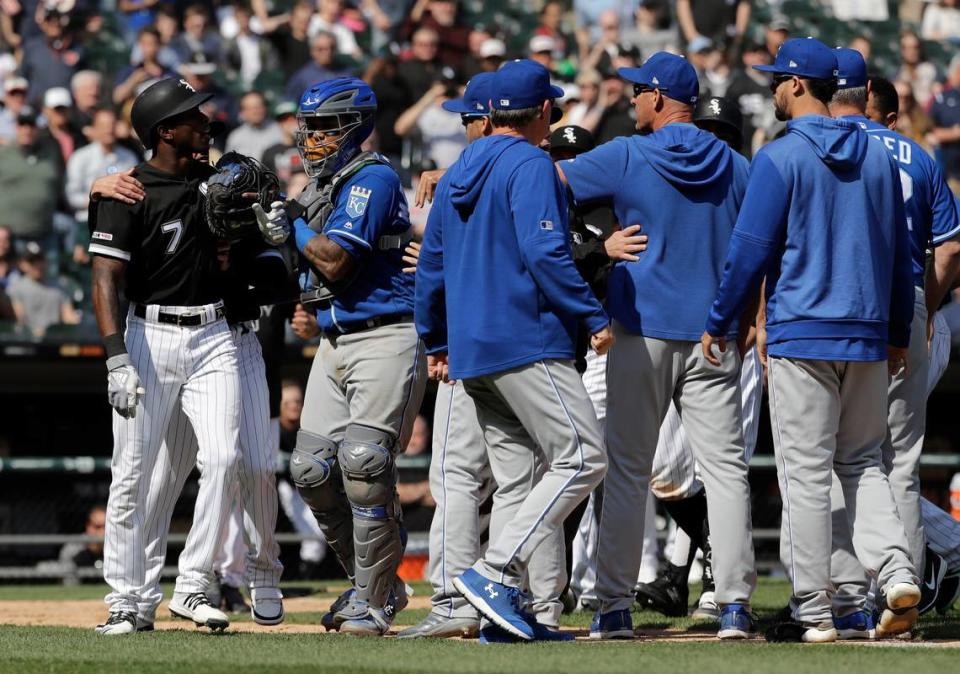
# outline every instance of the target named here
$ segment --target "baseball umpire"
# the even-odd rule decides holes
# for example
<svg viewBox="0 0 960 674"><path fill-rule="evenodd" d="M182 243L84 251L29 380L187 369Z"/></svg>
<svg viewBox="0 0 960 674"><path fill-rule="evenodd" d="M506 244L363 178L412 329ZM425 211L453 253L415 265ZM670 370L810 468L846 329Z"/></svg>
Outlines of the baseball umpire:
<svg viewBox="0 0 960 674"><path fill-rule="evenodd" d="M327 541L354 584L323 619L323 625L349 633L381 636L407 599L395 576L404 548L400 506L396 492L397 471L393 458L405 447L424 393L427 363L413 323L413 277L403 272L402 249L411 238L407 204L396 172L382 156L361 151L360 146L373 130L377 103L371 87L357 78L337 78L309 88L299 101L297 142L306 172L314 179L298 199L304 213L294 221L296 245L306 265L302 297L316 313L322 336L307 385L297 446L291 458L291 477L315 515Z"/></svg>
<svg viewBox="0 0 960 674"><path fill-rule="evenodd" d="M185 81L172 78L155 83L138 96L132 108L132 122L139 137L153 152L153 158L136 168L145 192L145 200L132 206L109 198L98 202L89 250L93 257L93 305L107 355L108 397L112 407L115 442L105 538L104 578L113 590L107 597L109 619L96 630L104 635L133 633L146 570L144 513L151 489L150 478L175 409L180 408L197 432L201 477L196 509L208 515L203 526L194 526L191 536L205 542L203 552L211 558L232 501L237 460L240 399L237 350L226 322L218 280L217 242L207 226L200 186L214 171L192 157L208 150L211 123L198 107L210 97L194 91ZM210 606L204 594L208 580L201 573L179 577L170 611L215 629L227 626L226 615ZM125 335L120 310L122 286L130 303Z"/></svg>
<svg viewBox="0 0 960 674"><path fill-rule="evenodd" d="M882 611L881 624L888 634L911 627L910 610L920 599L906 537L882 464L881 449L886 435L888 367L893 374L904 368L914 304L910 249L898 167L881 142L874 142L855 122L829 119L827 106L836 90L837 59L832 50L813 38L789 40L781 46L774 65L753 67L771 72L777 118L788 122L786 135L763 148L754 158L748 189L730 242L723 277L702 337L703 357L719 365L714 348L726 349L724 338L766 275L766 334L771 420L787 526L780 552L793 584L794 618L770 629L767 639L803 642L835 641L838 635L832 619L831 546L831 480L835 470L848 504L855 504L853 542L859 561L876 578L889 610Z"/></svg>

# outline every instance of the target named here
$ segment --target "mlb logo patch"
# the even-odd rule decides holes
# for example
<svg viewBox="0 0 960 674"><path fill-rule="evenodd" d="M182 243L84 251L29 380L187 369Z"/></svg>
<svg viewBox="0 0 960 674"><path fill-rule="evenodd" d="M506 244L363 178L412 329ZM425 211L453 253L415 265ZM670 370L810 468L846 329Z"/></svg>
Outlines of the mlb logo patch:
<svg viewBox="0 0 960 674"><path fill-rule="evenodd" d="M353 218L357 218L362 217L366 210L372 190L356 185L351 188L348 197L348 201L346 209L347 215Z"/></svg>
<svg viewBox="0 0 960 674"><path fill-rule="evenodd" d="M550 231L554 230L554 223L549 220L541 220L539 224L540 229Z"/></svg>

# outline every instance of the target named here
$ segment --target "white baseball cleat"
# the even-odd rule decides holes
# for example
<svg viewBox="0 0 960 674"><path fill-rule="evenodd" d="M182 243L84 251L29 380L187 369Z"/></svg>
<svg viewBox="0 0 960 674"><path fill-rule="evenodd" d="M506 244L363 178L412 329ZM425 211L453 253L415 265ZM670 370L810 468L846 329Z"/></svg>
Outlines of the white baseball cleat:
<svg viewBox="0 0 960 674"><path fill-rule="evenodd" d="M109 636L135 633L137 630L137 618L134 612L121 611L110 613L106 622L96 626L95 631L99 635Z"/></svg>
<svg viewBox="0 0 960 674"><path fill-rule="evenodd" d="M278 588L254 588L251 592L251 614L255 623L262 625L276 625L284 621L283 595Z"/></svg>
<svg viewBox="0 0 960 674"><path fill-rule="evenodd" d="M919 613L916 607L921 598L921 590L916 584L908 582L902 582L890 585L884 590L883 608L876 626L876 636L881 638L893 636L907 632L912 629L919 617Z"/></svg>
<svg viewBox="0 0 960 674"><path fill-rule="evenodd" d="M699 619L709 619L718 620L720 617L720 609L715 600L715 592L711 591L705 591L700 595L697 608L692 612L691 617Z"/></svg>
<svg viewBox="0 0 960 674"><path fill-rule="evenodd" d="M229 619L226 614L211 605L207 597L203 592L185 593L175 592L169 604L169 610L173 616L193 621L197 626L205 626L214 631L222 631L229 626Z"/></svg>

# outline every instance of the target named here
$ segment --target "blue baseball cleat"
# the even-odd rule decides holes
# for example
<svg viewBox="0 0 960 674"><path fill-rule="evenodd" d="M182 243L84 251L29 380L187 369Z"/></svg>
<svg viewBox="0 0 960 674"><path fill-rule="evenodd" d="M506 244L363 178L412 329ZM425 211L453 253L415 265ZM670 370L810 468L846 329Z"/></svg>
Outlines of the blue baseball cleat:
<svg viewBox="0 0 960 674"><path fill-rule="evenodd" d="M720 612L720 628L717 634L718 638L722 640L733 639L745 639L749 637L749 633L753 630L753 624L748 608L741 604L726 604L721 607Z"/></svg>
<svg viewBox="0 0 960 674"><path fill-rule="evenodd" d="M534 631L534 641L546 641L563 642L575 640L575 635L571 633L548 627L534 620L531 625Z"/></svg>
<svg viewBox="0 0 960 674"><path fill-rule="evenodd" d="M487 622L480 628L479 637L479 644L525 643L525 640L519 639L508 633L491 622Z"/></svg>
<svg viewBox="0 0 960 674"><path fill-rule="evenodd" d="M602 613L602 608L597 610L590 627L590 638L598 640L617 639L631 639L635 638L630 611L626 609L618 610Z"/></svg>
<svg viewBox="0 0 960 674"><path fill-rule="evenodd" d="M836 630L838 640L852 640L856 639L871 640L876 639L875 623L872 615L865 611L861 610L844 617L833 616L833 623Z"/></svg>
<svg viewBox="0 0 960 674"><path fill-rule="evenodd" d="M522 611L523 595L519 590L497 582L485 577L473 569L469 569L453 581L455 587L471 605L479 611L482 615L508 633L520 639L529 641L535 639L535 633L529 622L530 618Z"/></svg>

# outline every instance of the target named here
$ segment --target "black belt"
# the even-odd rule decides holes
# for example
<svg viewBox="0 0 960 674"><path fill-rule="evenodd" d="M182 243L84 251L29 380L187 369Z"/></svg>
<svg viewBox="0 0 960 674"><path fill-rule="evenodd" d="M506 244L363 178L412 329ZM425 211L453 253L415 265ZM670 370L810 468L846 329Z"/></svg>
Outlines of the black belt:
<svg viewBox="0 0 960 674"><path fill-rule="evenodd" d="M324 332L331 332L335 334L348 334L399 323L412 322L415 317L411 314L393 314L395 315L380 316L347 324L339 328L335 326L330 330Z"/></svg>
<svg viewBox="0 0 960 674"><path fill-rule="evenodd" d="M159 311L155 322L176 325L180 327L197 327L205 324L205 313L199 313L179 314ZM146 319L146 305L137 303L134 307L134 315L140 318ZM224 310L222 306L218 306L215 311L217 320L224 317Z"/></svg>

